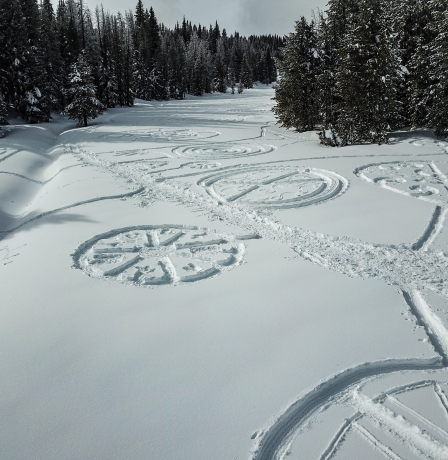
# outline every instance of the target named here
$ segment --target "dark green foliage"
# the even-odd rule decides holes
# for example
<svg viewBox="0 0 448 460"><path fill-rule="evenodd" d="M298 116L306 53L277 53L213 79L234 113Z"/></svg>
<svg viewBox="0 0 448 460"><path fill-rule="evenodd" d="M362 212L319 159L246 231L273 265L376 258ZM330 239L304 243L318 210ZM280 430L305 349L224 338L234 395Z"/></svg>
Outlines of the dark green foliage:
<svg viewBox="0 0 448 460"><path fill-rule="evenodd" d="M428 24L427 28L435 34L434 38L426 47L429 57L429 86L426 92L426 100L428 113L426 119L428 126L435 130L436 135L443 136L448 136L448 9L445 0L433 0L428 3L434 15L434 21Z"/></svg>
<svg viewBox="0 0 448 460"><path fill-rule="evenodd" d="M228 85L242 78L245 87L251 87L254 81L273 82L277 76L274 61L284 41L278 36L242 37L237 33L228 36L225 30L221 30L217 22L208 28L194 25L185 19L171 30L158 22L153 8L146 9L142 0L138 0L134 13L111 15L101 5L92 16L85 0L58 0L57 4L49 0L0 0L0 91L9 115L19 115L31 123L51 120L51 111L73 105L73 65L80 66L79 55L90 70L88 86L90 97L101 102L104 107L132 106L136 97L148 100L184 99L186 92L197 95L215 91L226 92Z"/></svg>
<svg viewBox="0 0 448 460"><path fill-rule="evenodd" d="M65 109L65 113L68 115L69 119L76 120L80 126L87 126L88 120L96 118L102 113L104 107L95 95L95 88L92 81L91 69L81 53L76 63L71 66L69 77L69 85L68 94L70 102Z"/></svg>
<svg viewBox="0 0 448 460"><path fill-rule="evenodd" d="M278 62L280 80L276 88L275 95L276 104L273 110L282 126L302 131L313 129L318 119L317 92L316 69L317 63L316 40L313 22L309 25L303 16L296 24L294 32L287 39L282 55L282 61Z"/></svg>
<svg viewBox="0 0 448 460"><path fill-rule="evenodd" d="M384 13L386 5L384 0L360 0L359 5L359 10L353 19L341 44L338 60L339 66L336 75L336 93L339 98L336 108L338 115L335 127L340 145L349 145L367 142L386 143L388 139L388 133L399 119L399 105L396 95L397 81L399 77L400 63L395 53L391 38L391 33Z"/></svg>
<svg viewBox="0 0 448 460"><path fill-rule="evenodd" d="M324 145L341 146L370 142L387 143L389 131L406 126L433 128L437 135L448 136L448 10L445 0L329 0L327 12L315 18L314 41L310 45L309 34L303 32L308 26L303 18L288 39L283 54L283 62L279 62L280 81L276 90L276 105L274 110L283 126L299 130L313 129L315 122L320 124L319 138Z"/></svg>
<svg viewBox="0 0 448 460"><path fill-rule="evenodd" d="M2 94L0 92L0 125L5 125L9 124L7 120L8 110L8 108L4 98Z"/></svg>

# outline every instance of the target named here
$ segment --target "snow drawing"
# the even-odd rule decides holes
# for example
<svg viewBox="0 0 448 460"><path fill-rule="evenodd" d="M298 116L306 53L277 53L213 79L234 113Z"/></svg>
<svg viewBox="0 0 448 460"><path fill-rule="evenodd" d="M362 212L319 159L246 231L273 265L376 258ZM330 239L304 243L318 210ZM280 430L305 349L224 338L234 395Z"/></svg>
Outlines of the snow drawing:
<svg viewBox="0 0 448 460"><path fill-rule="evenodd" d="M202 179L197 183L204 187L209 195L221 203L237 201L254 208L265 208L280 209L293 208L316 204L336 197L347 189L348 183L345 178L332 172L311 168L299 168L291 166L283 166L269 165L267 166L252 166L223 171Z"/></svg>
<svg viewBox="0 0 448 460"><path fill-rule="evenodd" d="M126 131L114 132L113 126L109 127L102 127L95 132L99 134L98 138L106 137L111 140L116 141L122 140L127 141L131 140L134 141L183 141L191 139L207 139L219 136L221 133L217 131L196 130L184 129L167 129L163 128L153 129L147 127L127 129Z"/></svg>
<svg viewBox="0 0 448 460"><path fill-rule="evenodd" d="M405 195L417 198L440 205L441 206L448 204L448 179L442 169L447 170L447 163L431 162L397 162L367 165L354 171L356 175L367 181L378 185L386 189Z"/></svg>
<svg viewBox="0 0 448 460"><path fill-rule="evenodd" d="M315 232L282 223L276 209L298 208L314 204L329 205L328 201L341 196L348 188L348 180L332 171L314 168L313 160L366 158L373 162L370 151L329 154L322 148L313 157L303 150L300 157L272 156L270 163L238 164L239 158L273 152L277 147L258 143L260 138L280 140L278 148L283 149L284 140L291 138L290 145L298 144L299 136L272 130L264 123L259 137L237 141L201 143L192 134L191 145L128 150L128 139L146 132L142 126L130 129L126 123L121 131L112 126L109 139L117 144L97 150L92 142L83 146L74 134L62 144L66 155L80 161L49 174L35 177L8 170L0 171L2 178L23 180L45 187L65 170L69 174L75 166L90 166L126 182L126 193L98 194L88 199L70 198L56 209L41 211L0 234L0 239L31 223L64 210L83 207L85 211L101 202L129 206L119 200L135 198L142 209L152 203L170 202L208 219L241 230L232 233L187 225L141 225L119 228L122 224L113 224L79 246L72 255L75 272L87 274L89 278L145 288L182 285L185 292L196 289L196 282L213 278L243 263L246 239L261 238L283 244L304 260L331 271L362 279L374 278L396 288L406 308L407 319L412 318L427 346L421 355L405 354L406 358L396 358L393 349L389 359L370 358L372 362L355 361L330 376L327 368L310 385L261 429L248 432L242 448L250 450L250 460L277 460L305 458L300 445L310 427L319 434L318 460L362 458L346 454L352 445L360 446L365 459L387 458L395 460L448 459L448 333L445 321L431 303L434 296L445 301L448 297L448 256L442 251L433 249L433 245L442 232L448 208L448 165L442 161L426 161L423 154L412 161L386 162L359 167L354 172L358 178L403 196L403 200L421 199L433 205L433 213L420 237L410 244L387 245ZM2 267L8 268L17 251L4 247L0 255ZM15 149L0 150L0 161L14 161ZM76 131L81 134L104 134L109 127ZM116 149L113 161L106 161L103 155L108 148ZM338 417L329 413L342 407L350 415ZM152 138L168 140L166 129ZM119 155L136 155L120 159ZM161 287L156 294L165 294Z"/></svg>
<svg viewBox="0 0 448 460"><path fill-rule="evenodd" d="M404 460L418 458L442 460L448 457L448 432L431 419L432 414L427 417L421 414L422 410L413 408L412 392L423 389L428 392L428 398L436 396L444 419L448 420L448 398L441 382L426 372L426 380L411 381L402 387L383 390L376 398L372 399L361 393L363 385L370 380L401 371L435 371L448 367L448 331L442 321L424 298L423 291L429 288L448 299L448 291L446 287L439 289L430 281L431 275L417 284L411 274L419 264L419 258L423 255L446 261L446 255L429 252L429 248L443 228L447 210L447 177L434 162L394 162L363 166L353 172L363 179L394 192L431 202L437 205L428 228L419 240L406 250L416 258L405 260L394 257L393 253L397 248L383 246L383 254L376 253L374 259L378 269L384 261L399 276L393 281L376 269L371 271L364 268L362 261L352 257L357 253L341 246L334 256L316 251L298 250L302 256L313 262L350 275L365 277L378 276L390 284L399 285L403 296L418 325L422 326L438 357L431 359L392 360L366 363L338 374L313 389L294 403L266 430L261 432L252 452L252 460L269 460L281 458L288 453L295 438L314 415L333 404L352 405L357 412L344 422L318 460L344 458L344 446L355 434L371 448L392 460ZM442 269L437 263L439 283L447 284L441 273L447 273L447 267ZM429 263L421 272L424 278L431 270ZM347 268L340 269L346 264L339 261L353 259ZM405 403L400 400L400 395L409 395ZM380 246L376 245L370 249L375 252ZM333 257L337 265L330 262Z"/></svg>
<svg viewBox="0 0 448 460"><path fill-rule="evenodd" d="M217 275L242 263L245 248L244 244L233 236L191 226L175 225L148 225L118 229L94 237L80 246L73 255L76 267L81 269L91 277L118 281L122 283L143 286L170 285L200 281Z"/></svg>
<svg viewBox="0 0 448 460"><path fill-rule="evenodd" d="M190 162L184 164L179 167L183 168L186 167L186 168L202 170L213 169L219 168L221 165L220 163L212 162Z"/></svg>
<svg viewBox="0 0 448 460"><path fill-rule="evenodd" d="M83 161L109 171L146 189L146 193L159 199L196 207L210 214L211 218L225 221L263 238L280 241L288 245L302 258L327 269L352 277L381 279L387 284L397 286L417 324L423 328L436 356L431 358L390 359L373 362L366 362L328 378L295 401L267 427L258 431L252 438L254 443L250 456L250 460L272 460L283 459L309 422L328 408L339 404L352 406L357 413L351 418L344 421L329 445L324 448L320 460L335 458L353 433L392 459L412 460L416 451L422 458L445 459L448 454L448 446L444 438L435 442L426 432L428 423L421 418L413 423L401 420L398 412L385 405L382 396L396 394L397 388L384 388L378 396L370 400L362 393L363 385L396 373L424 373L424 378L412 379L406 386L406 393L414 390L423 379L439 389L444 382L430 374L448 368L448 330L424 297L424 292L429 290L448 299L448 268L448 259L444 253L431 251L429 247L442 229L446 208L438 200L430 225L414 245L383 245L327 235L287 226L258 214L257 206L245 207L239 201L226 198L235 196L234 192L218 192L226 195L220 203L209 189L206 197L170 182L169 178L159 181L148 172L144 173L132 164L122 165L101 160L93 153L78 147L75 153ZM125 282L134 283L131 275L121 275L130 267L139 264L139 253L116 261L109 271L98 268L99 277L118 276ZM308 168L292 168L287 172L300 171L315 182L333 179L333 190L344 189L348 182L334 173ZM222 179L233 178L237 171L247 178L250 167L245 165L244 170L226 169L200 180L199 184L209 187ZM418 180L422 173L416 168L426 171L422 162L405 168L406 173L397 183L395 175L388 181L397 184L408 183L415 174ZM279 165L253 167L253 171L260 180L278 177ZM434 195L442 195L443 173L431 178L431 185L440 187L440 194L415 194L413 189L405 193L410 197L429 200ZM376 176L376 165L356 169L354 174L364 177ZM174 280L174 276L170 275L171 265L166 264L160 267L158 279ZM89 274L97 270L96 263L90 264L92 255L82 261ZM364 420L373 420L382 434L379 440ZM405 446L404 453L394 445L398 438ZM386 165L380 170L382 178L390 166ZM440 397L445 401L445 390L441 389ZM387 186L390 190L402 193L399 189ZM383 437L392 436L391 442ZM378 184L386 184L379 179ZM230 190L236 186L232 182ZM93 245L88 242L86 248Z"/></svg>
<svg viewBox="0 0 448 460"><path fill-rule="evenodd" d="M269 153L275 150L277 147L269 145L241 144L237 143L223 143L219 144L210 144L203 146L185 146L174 148L171 153L176 157L187 157L201 160L229 159L233 158L246 157L260 155Z"/></svg>

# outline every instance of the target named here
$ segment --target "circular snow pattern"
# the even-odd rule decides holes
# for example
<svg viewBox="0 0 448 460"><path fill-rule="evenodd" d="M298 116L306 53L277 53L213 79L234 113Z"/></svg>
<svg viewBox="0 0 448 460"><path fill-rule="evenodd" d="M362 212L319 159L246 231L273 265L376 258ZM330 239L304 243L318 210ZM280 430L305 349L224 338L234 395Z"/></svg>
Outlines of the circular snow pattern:
<svg viewBox="0 0 448 460"><path fill-rule="evenodd" d="M143 171L151 171L166 167L170 164L168 161L150 160L146 160L138 159L140 160L121 161L115 162L121 165L126 164L133 165L134 169L137 169ZM139 153L142 155L145 153Z"/></svg>
<svg viewBox="0 0 448 460"><path fill-rule="evenodd" d="M446 458L448 436L446 430L446 382L429 379L416 381L391 390L387 390L373 399L357 391L351 391L348 395L345 403L350 405L358 411L352 416L341 423L344 435L334 437L327 449L335 453L334 458L346 458L343 454L339 457L338 452L343 452L346 444L351 445L354 441L358 447L363 449L364 455L368 458L380 449L388 459L415 458L410 452L417 450L422 454L422 458ZM397 450L396 436L403 441L406 447ZM400 453L399 457L396 452Z"/></svg>
<svg viewBox="0 0 448 460"><path fill-rule="evenodd" d="M409 196L440 204L444 204L448 203L448 177L447 179L448 168L446 163L426 162L395 162L379 164L367 165L355 170L355 174L367 181L378 185L392 191Z"/></svg>
<svg viewBox="0 0 448 460"><path fill-rule="evenodd" d="M301 207L322 202L337 197L346 190L348 183L346 179L333 172L318 169L287 166L266 165L268 166L250 166L229 170L205 177L199 181L199 185L203 186L209 194L220 202L240 202L256 208L269 208L280 209Z"/></svg>
<svg viewBox="0 0 448 460"><path fill-rule="evenodd" d="M213 131L199 130L199 131L187 129L179 129L159 128L155 129L141 128L128 129L124 131L116 131L116 128L108 130L106 126L100 131L110 139L137 140L152 140L156 141L160 140L167 141L181 141L191 139L206 139L215 137L220 135L221 133L217 131Z"/></svg>
<svg viewBox="0 0 448 460"><path fill-rule="evenodd" d="M205 160L224 159L228 159L251 156L260 155L274 151L276 147L271 145L239 144L224 143L222 144L211 144L204 146L185 146L176 148L172 150L173 154L180 157L187 157Z"/></svg>
<svg viewBox="0 0 448 460"><path fill-rule="evenodd" d="M212 162L214 163L206 162L193 162L189 163L186 163L180 166L182 167L186 167L192 169L204 170L213 169L220 167L221 165L220 163Z"/></svg>
<svg viewBox="0 0 448 460"><path fill-rule="evenodd" d="M244 244L233 236L191 226L175 225L148 225L117 229L97 236L82 244L75 252L73 256L76 268L81 268L88 276L139 286L155 286L194 282L213 277L241 263L245 250Z"/></svg>
<svg viewBox="0 0 448 460"><path fill-rule="evenodd" d="M199 139L205 139L215 137L220 135L221 133L214 131L197 131L186 129L179 129L181 130L173 129L159 129L147 133L147 135L156 139L160 138L168 140L181 140L194 138Z"/></svg>

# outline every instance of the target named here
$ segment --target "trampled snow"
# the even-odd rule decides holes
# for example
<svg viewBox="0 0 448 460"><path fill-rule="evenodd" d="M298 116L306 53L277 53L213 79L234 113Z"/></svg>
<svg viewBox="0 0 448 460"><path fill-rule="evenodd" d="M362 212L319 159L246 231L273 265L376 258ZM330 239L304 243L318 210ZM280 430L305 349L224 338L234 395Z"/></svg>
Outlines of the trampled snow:
<svg viewBox="0 0 448 460"><path fill-rule="evenodd" d="M240 460L353 458L354 452L362 452L362 459L445 458L448 447L448 322L446 318L448 279L446 217L448 206L448 144L423 131L393 133L389 146L366 145L335 149L320 146L316 133L297 133L279 128L271 112L273 89L261 85L240 95L218 94L181 101L139 102L132 108L111 109L84 129L60 117L45 125L12 125L0 143L0 227L1 319L0 324L2 429L0 433L1 456L10 459L87 459Z"/></svg>

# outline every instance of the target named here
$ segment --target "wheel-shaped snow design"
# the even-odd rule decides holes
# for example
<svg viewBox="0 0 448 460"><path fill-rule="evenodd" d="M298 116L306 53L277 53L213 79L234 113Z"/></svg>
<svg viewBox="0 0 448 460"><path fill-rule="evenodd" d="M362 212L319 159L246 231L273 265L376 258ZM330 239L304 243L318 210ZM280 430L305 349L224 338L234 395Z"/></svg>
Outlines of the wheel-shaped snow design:
<svg viewBox="0 0 448 460"><path fill-rule="evenodd" d="M152 286L194 282L215 276L241 263L245 250L244 244L233 236L191 226L175 225L148 225L118 229L96 236L80 246L73 256L76 267L81 269L91 277L100 278L141 286Z"/></svg>
<svg viewBox="0 0 448 460"><path fill-rule="evenodd" d="M432 458L437 459L448 458L448 400L446 395L447 387L439 381L430 379L411 382L405 385L382 393L377 397L373 399L357 391L351 392L346 402L354 407L357 412L343 423L332 443L327 447L324 458L345 459L355 445L359 449L360 441L364 444L366 458L378 451L388 458L396 460L413 460L415 456L427 459Z"/></svg>
<svg viewBox="0 0 448 460"><path fill-rule="evenodd" d="M216 162L191 162L180 165L183 168L187 168L191 169L204 170L220 168L221 164Z"/></svg>
<svg viewBox="0 0 448 460"><path fill-rule="evenodd" d="M141 171L145 171L152 172L161 168L165 168L171 164L167 161L147 160L137 159L139 160L133 160L117 161L116 163L120 165L131 164L137 169Z"/></svg>
<svg viewBox="0 0 448 460"><path fill-rule="evenodd" d="M447 163L425 162L395 162L391 163L375 164L364 166L355 170L356 175L369 182L377 184L382 187L395 192L441 205L448 204L448 179L446 174L448 167Z"/></svg>
<svg viewBox="0 0 448 460"><path fill-rule="evenodd" d="M182 141L192 139L206 139L219 136L221 133L217 131L199 130L161 128L153 129L144 127L140 128L124 129L121 132L116 126L104 126L95 131L100 134L100 137L107 137L107 139L111 139L127 141L129 140L170 141Z"/></svg>
<svg viewBox="0 0 448 460"><path fill-rule="evenodd" d="M263 144L263 145L231 143L224 143L222 144L210 144L202 146L185 146L174 148L171 152L177 157L187 157L202 160L228 159L266 154L275 150L275 146Z"/></svg>
<svg viewBox="0 0 448 460"><path fill-rule="evenodd" d="M377 452L392 460L414 460L418 458L441 460L448 457L448 387L447 374L440 360L434 359L424 360L420 359L402 360L397 359L363 364L343 372L323 382L296 401L268 428L255 433L252 437L255 441L251 460L280 460L290 454L292 458L302 458L301 451L311 441L315 455L306 457L321 460L359 458L359 451L363 452L362 458L369 459L378 458ZM308 432L307 428L322 431L322 444L316 444L315 435L307 439Z"/></svg>
<svg viewBox="0 0 448 460"><path fill-rule="evenodd" d="M218 173L201 179L198 184L203 186L209 194L220 202L233 202L238 201L256 208L268 208L281 209L301 207L322 202L334 198L346 190L348 183L346 179L332 172L311 168L305 168L289 166L267 165L265 166L247 166Z"/></svg>

